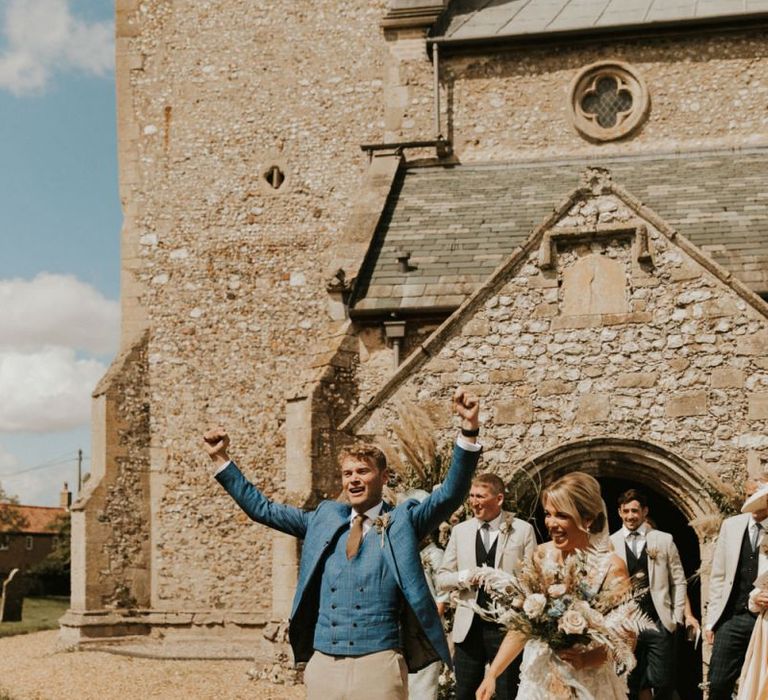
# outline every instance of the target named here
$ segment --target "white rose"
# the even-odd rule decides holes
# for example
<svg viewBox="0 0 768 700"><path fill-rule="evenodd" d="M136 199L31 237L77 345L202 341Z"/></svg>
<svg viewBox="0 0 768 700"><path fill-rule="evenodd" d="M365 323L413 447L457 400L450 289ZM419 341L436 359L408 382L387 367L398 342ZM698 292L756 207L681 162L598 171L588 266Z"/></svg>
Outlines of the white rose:
<svg viewBox="0 0 768 700"><path fill-rule="evenodd" d="M571 609L563 614L558 623L558 628L566 634L579 634L585 631L587 626L587 622L581 614L575 610Z"/></svg>
<svg viewBox="0 0 768 700"><path fill-rule="evenodd" d="M540 616L545 610L547 599L543 594L535 593L526 597L526 598L523 604L523 610L529 618L534 619Z"/></svg>
<svg viewBox="0 0 768 700"><path fill-rule="evenodd" d="M548 592L551 597L556 598L563 596L567 590L565 584L553 584L548 587Z"/></svg>
<svg viewBox="0 0 768 700"><path fill-rule="evenodd" d="M548 577L552 577L557 574L559 568L556 562L549 558L544 558L541 562L541 569L543 574Z"/></svg>
<svg viewBox="0 0 768 700"><path fill-rule="evenodd" d="M584 601L578 601L573 604L572 609L573 609L584 617L588 624L593 626L597 626L603 623L603 615Z"/></svg>

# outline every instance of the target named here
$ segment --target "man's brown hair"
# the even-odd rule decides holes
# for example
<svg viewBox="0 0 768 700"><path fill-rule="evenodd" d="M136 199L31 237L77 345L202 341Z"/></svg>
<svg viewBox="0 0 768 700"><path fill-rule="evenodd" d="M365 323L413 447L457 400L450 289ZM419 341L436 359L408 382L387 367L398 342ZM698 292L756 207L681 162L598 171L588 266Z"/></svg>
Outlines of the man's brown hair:
<svg viewBox="0 0 768 700"><path fill-rule="evenodd" d="M626 504L630 503L632 501L637 501L642 509L648 507L647 498L643 492L633 488L631 488L620 494L617 500L617 504L619 508Z"/></svg>
<svg viewBox="0 0 768 700"><path fill-rule="evenodd" d="M493 473L487 472L475 476L472 480L472 485L483 485L488 487L494 495L503 494L505 493L505 483L499 476Z"/></svg>
<svg viewBox="0 0 768 700"><path fill-rule="evenodd" d="M382 450L375 445L369 443L359 442L343 448L338 455L338 463L340 467L347 458L359 460L367 463L379 471L384 471L387 467L387 460Z"/></svg>

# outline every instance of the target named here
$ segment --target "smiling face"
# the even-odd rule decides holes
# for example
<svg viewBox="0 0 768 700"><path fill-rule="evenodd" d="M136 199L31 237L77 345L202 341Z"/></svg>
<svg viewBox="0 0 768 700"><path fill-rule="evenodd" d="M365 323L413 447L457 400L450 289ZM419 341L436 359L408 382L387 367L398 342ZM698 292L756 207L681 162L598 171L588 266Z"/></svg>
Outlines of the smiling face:
<svg viewBox="0 0 768 700"><path fill-rule="evenodd" d="M589 537L587 532L580 528L574 516L558 509L551 499L545 498L543 505L545 520L545 525L549 533L554 546L563 553L571 552L576 549L585 549L589 543ZM588 523L584 523L584 527L588 528Z"/></svg>
<svg viewBox="0 0 768 700"><path fill-rule="evenodd" d="M643 524L648 514L648 508L643 506L636 500L632 500L619 506L618 512L625 527L630 531L635 531Z"/></svg>
<svg viewBox="0 0 768 700"><path fill-rule="evenodd" d="M382 499L383 488L388 478L388 473L386 469L380 469L367 460L351 456L347 456L341 463L342 487L353 509L359 513L363 513L378 504Z"/></svg>
<svg viewBox="0 0 768 700"><path fill-rule="evenodd" d="M494 493L494 491L489 485L481 483L473 483L470 490L469 497L469 503L474 516L479 520L486 521L493 521L500 513L504 497L503 493Z"/></svg>

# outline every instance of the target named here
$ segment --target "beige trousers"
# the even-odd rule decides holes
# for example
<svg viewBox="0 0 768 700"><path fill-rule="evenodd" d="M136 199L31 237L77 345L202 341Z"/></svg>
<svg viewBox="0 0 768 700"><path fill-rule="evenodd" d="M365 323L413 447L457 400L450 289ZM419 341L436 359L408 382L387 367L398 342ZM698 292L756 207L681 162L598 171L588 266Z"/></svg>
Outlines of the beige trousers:
<svg viewBox="0 0 768 700"><path fill-rule="evenodd" d="M307 689L307 700L408 700L408 673L405 659L399 651L389 650L356 657L331 656L315 651L306 667L304 674L304 682Z"/></svg>

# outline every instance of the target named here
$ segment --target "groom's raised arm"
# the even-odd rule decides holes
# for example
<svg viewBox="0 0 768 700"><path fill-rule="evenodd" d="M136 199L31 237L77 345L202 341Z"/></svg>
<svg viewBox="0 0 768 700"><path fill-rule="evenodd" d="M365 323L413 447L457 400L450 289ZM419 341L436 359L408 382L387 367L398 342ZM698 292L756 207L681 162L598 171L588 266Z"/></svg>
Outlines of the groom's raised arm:
<svg viewBox="0 0 768 700"><path fill-rule="evenodd" d="M418 537L424 537L438 526L441 521L447 519L462 503L468 492L479 459L481 447L477 442L477 436L479 432L479 414L480 404L478 398L467 393L465 389L459 387L453 397L454 410L462 418L461 433L454 447L451 466L442 484L433 491L431 495L413 510L412 517Z"/></svg>
<svg viewBox="0 0 768 700"><path fill-rule="evenodd" d="M225 430L219 427L207 431L204 435L205 448L216 469L215 478L250 518L255 521L290 535L303 539L306 533L310 513L293 506L275 503L249 482L228 455L229 437Z"/></svg>

